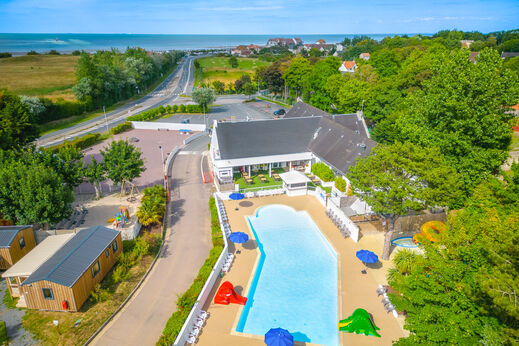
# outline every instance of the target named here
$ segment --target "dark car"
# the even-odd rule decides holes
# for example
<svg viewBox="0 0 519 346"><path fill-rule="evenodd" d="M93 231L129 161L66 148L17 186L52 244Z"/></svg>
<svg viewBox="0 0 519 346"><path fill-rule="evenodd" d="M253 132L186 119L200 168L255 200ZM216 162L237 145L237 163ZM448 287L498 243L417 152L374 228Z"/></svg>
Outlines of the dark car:
<svg viewBox="0 0 519 346"><path fill-rule="evenodd" d="M183 124L187 124L190 123L190 120L188 119L184 119L180 122Z"/></svg>
<svg viewBox="0 0 519 346"><path fill-rule="evenodd" d="M279 109L275 111L274 112L273 114L277 116L285 115L286 113L284 109Z"/></svg>

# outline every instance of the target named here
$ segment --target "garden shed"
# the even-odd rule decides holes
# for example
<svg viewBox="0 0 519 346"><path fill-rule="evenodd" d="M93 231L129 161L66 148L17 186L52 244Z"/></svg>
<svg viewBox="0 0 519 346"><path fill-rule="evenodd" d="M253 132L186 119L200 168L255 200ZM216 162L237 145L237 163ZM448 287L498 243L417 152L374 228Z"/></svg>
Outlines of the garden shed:
<svg viewBox="0 0 519 346"><path fill-rule="evenodd" d="M23 257L36 246L35 240L32 226L27 225L23 226L0 226L0 269L4 270L9 268Z"/></svg>

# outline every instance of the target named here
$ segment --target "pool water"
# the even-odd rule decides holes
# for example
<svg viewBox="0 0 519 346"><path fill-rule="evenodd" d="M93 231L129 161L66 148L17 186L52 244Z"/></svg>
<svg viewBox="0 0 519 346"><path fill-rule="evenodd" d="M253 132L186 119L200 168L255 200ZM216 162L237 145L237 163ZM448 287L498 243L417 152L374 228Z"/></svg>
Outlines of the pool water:
<svg viewBox="0 0 519 346"><path fill-rule="evenodd" d="M261 254L248 295L248 300L243 310L236 331L263 336L269 329L280 327L286 329L294 336L294 340L332 346L338 345L338 278L337 255L308 214L304 212L298 212L289 207L278 205L273 205L260 208L255 216L250 216L248 220L258 244Z"/></svg>
<svg viewBox="0 0 519 346"><path fill-rule="evenodd" d="M404 237L396 238L391 241L391 245L407 248L416 248L419 246L413 242L413 238L408 236Z"/></svg>

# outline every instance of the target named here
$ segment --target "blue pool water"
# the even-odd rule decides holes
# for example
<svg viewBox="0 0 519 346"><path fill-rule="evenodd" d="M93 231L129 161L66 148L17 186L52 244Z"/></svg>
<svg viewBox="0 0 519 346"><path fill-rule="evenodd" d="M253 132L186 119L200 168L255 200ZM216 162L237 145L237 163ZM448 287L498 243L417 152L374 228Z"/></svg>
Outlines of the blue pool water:
<svg viewBox="0 0 519 346"><path fill-rule="evenodd" d="M279 205L271 205L259 209L256 215L247 218L257 240L261 255L248 295L248 300L240 316L237 331L249 334L264 335L269 329L280 327L288 330L294 336L294 340L333 346L338 345L338 278L337 255L308 214L304 212L296 212L291 208Z"/></svg>

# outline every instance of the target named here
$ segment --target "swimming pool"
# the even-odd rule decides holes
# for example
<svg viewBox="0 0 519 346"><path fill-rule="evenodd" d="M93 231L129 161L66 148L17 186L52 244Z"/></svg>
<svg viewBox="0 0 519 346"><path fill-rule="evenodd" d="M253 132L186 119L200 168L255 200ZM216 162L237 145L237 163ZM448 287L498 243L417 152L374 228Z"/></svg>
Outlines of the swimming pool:
<svg viewBox="0 0 519 346"><path fill-rule="evenodd" d="M308 342L333 346L338 345L338 278L337 255L311 218L306 212L298 212L289 207L280 205L271 205L258 209L256 216L249 216L248 220L258 244L261 254L247 297L247 303L242 311L236 331L263 336L269 329L279 327L289 330L297 341Z"/></svg>

